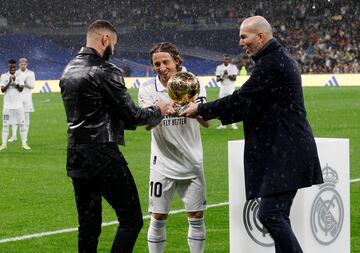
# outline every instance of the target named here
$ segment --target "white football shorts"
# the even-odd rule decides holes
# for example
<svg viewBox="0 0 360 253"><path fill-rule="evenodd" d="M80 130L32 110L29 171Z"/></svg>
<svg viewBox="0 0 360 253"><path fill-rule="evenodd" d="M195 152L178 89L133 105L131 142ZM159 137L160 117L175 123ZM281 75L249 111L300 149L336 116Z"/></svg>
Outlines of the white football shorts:
<svg viewBox="0 0 360 253"><path fill-rule="evenodd" d="M219 98L221 98L232 94L235 90L235 89L234 85L221 85L220 88L219 94Z"/></svg>
<svg viewBox="0 0 360 253"><path fill-rule="evenodd" d="M193 212L202 211L206 209L205 183L204 175L195 178L189 179L174 179L168 178L158 172L154 170L150 170L149 195L149 206L148 211L151 213L156 213L165 214L169 213L171 200L173 199L174 193L176 190L184 204L185 208L187 212Z"/></svg>
<svg viewBox="0 0 360 253"><path fill-rule="evenodd" d="M24 110L23 108L13 109L5 109L4 107L3 112L3 125L5 126L13 124L25 124L25 117Z"/></svg>
<svg viewBox="0 0 360 253"><path fill-rule="evenodd" d="M31 100L27 101L23 101L24 112L34 112L34 108L33 104Z"/></svg>

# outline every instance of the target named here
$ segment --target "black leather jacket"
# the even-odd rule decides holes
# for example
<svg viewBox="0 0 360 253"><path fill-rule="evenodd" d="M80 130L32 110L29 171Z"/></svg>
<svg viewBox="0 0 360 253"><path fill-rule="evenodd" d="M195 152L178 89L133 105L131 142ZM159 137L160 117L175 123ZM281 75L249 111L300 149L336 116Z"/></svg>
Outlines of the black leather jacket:
<svg viewBox="0 0 360 253"><path fill-rule="evenodd" d="M161 114L160 110L157 106L141 109L135 106L129 95L125 86L121 70L114 65L103 60L95 49L83 47L72 61L65 68L60 81L61 93L63 100L67 117L68 127L68 144L105 143L113 142L119 144L124 145L124 129L135 129L137 125L153 124L161 120Z"/></svg>

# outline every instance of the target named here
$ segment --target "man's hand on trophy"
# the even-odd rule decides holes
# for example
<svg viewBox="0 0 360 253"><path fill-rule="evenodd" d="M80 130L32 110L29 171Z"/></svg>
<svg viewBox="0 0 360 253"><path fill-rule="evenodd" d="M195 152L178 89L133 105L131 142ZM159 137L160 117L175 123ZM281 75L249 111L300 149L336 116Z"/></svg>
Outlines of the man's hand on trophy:
<svg viewBox="0 0 360 253"><path fill-rule="evenodd" d="M176 113L172 103L171 102L167 102L160 100L159 100L155 102L155 105L159 107L161 111L161 113L163 116L174 115Z"/></svg>
<svg viewBox="0 0 360 253"><path fill-rule="evenodd" d="M198 114L198 104L194 103L195 102L190 102L187 106L187 108L179 115L182 116L194 118L196 118Z"/></svg>

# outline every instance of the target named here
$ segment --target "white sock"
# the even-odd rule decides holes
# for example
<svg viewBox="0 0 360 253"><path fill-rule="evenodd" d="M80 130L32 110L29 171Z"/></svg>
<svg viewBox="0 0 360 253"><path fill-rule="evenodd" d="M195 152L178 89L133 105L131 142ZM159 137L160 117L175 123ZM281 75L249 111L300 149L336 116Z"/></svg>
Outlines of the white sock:
<svg viewBox="0 0 360 253"><path fill-rule="evenodd" d="M202 253L204 250L206 233L205 230L204 218L188 218L189 223L188 238L188 243L190 250L191 253Z"/></svg>
<svg viewBox="0 0 360 253"><path fill-rule="evenodd" d="M166 224L167 220L156 220L155 218L151 217L150 225L148 231L147 237L148 241L148 248L150 253L162 253L166 243Z"/></svg>
<svg viewBox="0 0 360 253"><path fill-rule="evenodd" d="M25 143L27 143L28 131L29 131L30 119L30 112L25 112Z"/></svg>
<svg viewBox="0 0 360 253"><path fill-rule="evenodd" d="M29 132L30 124L30 112L25 112L25 127L26 135L25 133L26 139L25 141L27 142L27 137Z"/></svg>
<svg viewBox="0 0 360 253"><path fill-rule="evenodd" d="M18 125L14 124L10 126L12 126L12 137L11 138L15 140L17 139L17 126Z"/></svg>
<svg viewBox="0 0 360 253"><path fill-rule="evenodd" d="M7 140L9 133L9 125L4 125L2 129L2 145L6 145L5 146L7 145Z"/></svg>
<svg viewBox="0 0 360 253"><path fill-rule="evenodd" d="M19 124L20 134L22 142L22 145L25 145L26 143L26 129L24 124Z"/></svg>

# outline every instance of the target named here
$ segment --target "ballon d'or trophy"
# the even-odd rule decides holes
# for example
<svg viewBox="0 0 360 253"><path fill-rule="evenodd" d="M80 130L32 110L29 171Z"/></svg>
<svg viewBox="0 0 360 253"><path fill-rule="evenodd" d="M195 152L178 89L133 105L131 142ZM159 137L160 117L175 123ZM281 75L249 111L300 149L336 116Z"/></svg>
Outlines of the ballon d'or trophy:
<svg viewBox="0 0 360 253"><path fill-rule="evenodd" d="M178 72L170 78L167 85L168 89L168 93L171 99L175 102L177 106L175 110L179 116L188 106L189 102L194 102L199 94L200 90L200 83L198 79L193 75L188 72Z"/></svg>

